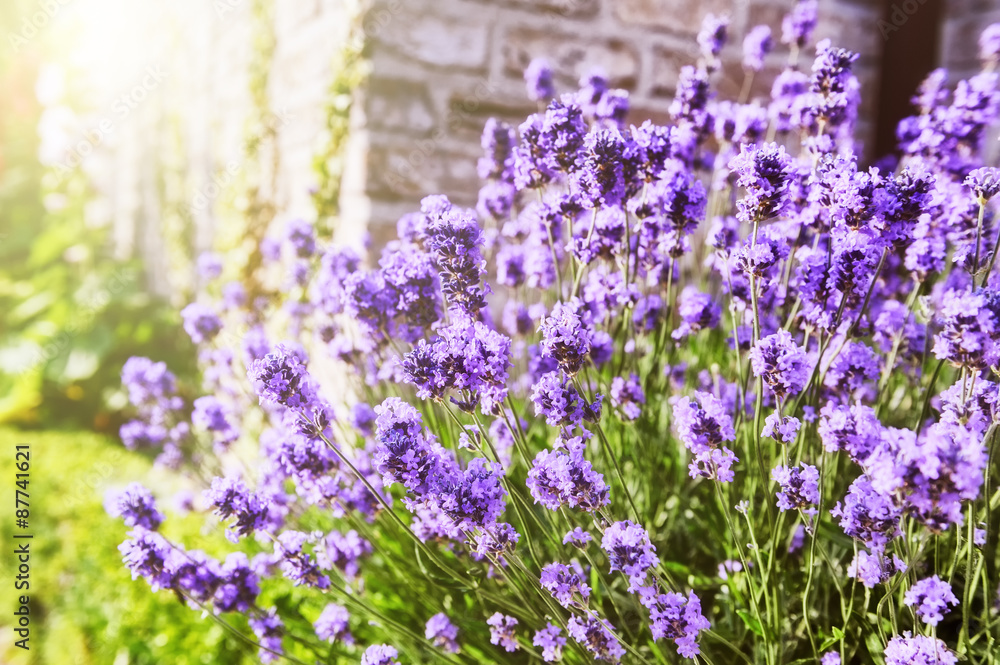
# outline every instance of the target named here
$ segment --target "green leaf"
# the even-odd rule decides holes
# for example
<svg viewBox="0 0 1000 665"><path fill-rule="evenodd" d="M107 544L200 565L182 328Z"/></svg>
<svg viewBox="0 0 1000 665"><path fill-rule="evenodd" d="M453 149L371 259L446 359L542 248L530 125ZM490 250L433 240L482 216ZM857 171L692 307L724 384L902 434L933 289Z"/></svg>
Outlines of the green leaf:
<svg viewBox="0 0 1000 665"><path fill-rule="evenodd" d="M740 609L737 613L750 631L759 636L764 638L764 632L760 623L752 613L746 610Z"/></svg>
<svg viewBox="0 0 1000 665"><path fill-rule="evenodd" d="M875 663L877 665L884 665L884 659L883 655L884 651L884 646L877 632L873 631L867 634L865 640L869 655Z"/></svg>

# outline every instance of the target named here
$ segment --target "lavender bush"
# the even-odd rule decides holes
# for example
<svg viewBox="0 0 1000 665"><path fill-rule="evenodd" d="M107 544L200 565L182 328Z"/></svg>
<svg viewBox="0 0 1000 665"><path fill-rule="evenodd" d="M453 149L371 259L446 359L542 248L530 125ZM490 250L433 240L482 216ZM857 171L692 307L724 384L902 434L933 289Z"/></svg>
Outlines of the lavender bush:
<svg viewBox="0 0 1000 665"><path fill-rule="evenodd" d="M983 71L948 91L943 70L931 73L898 131L900 157L864 170L854 150L859 86L850 69L857 55L820 41L808 72L789 62L766 99L716 100L712 88L728 21L709 15L698 39L703 57L682 70L670 125L627 126L628 96L595 72L575 92L558 96L547 64L535 61L526 72L527 93L540 107L516 129L492 119L483 132L479 202L474 212L432 195L398 223L398 237L376 256L330 244L301 219L267 242L260 271L274 298L219 279L184 312L185 328L201 350L205 396L188 403L165 365L130 359L122 375L138 417L121 429L127 447L154 451L162 465L187 472L205 492L191 506L226 528L231 554L216 559L168 538L170 525L147 490L134 484L112 505L131 530L121 550L132 573L236 631L246 625L262 661L394 663L556 662L857 663L993 663L997 649L997 493L992 465L1000 390L1000 285L993 275L1000 234L991 200L1000 190L999 171L983 164L984 142L1000 111L998 26L984 33ZM806 0L786 18L780 37L795 53L808 50L817 4ZM760 69L775 38L760 26L744 42L747 79Z"/></svg>

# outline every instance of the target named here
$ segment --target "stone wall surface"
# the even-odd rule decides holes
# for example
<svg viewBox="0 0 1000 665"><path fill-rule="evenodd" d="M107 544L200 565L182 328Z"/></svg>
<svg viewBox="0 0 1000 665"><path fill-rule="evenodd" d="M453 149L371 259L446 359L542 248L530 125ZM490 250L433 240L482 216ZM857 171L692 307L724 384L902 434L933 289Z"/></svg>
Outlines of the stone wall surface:
<svg viewBox="0 0 1000 665"><path fill-rule="evenodd" d="M475 172L482 124L493 115L517 124L537 107L525 97L521 71L533 57L546 56L554 66L559 91L570 91L580 76L596 67L631 94L633 123L649 118L665 122L681 67L697 60L696 34L705 13L726 13L731 17L730 38L715 84L722 98L737 96L745 80L739 61L743 37L752 26L765 23L778 35L782 17L793 3L784 0L376 0L365 26L371 70L368 86L358 92L343 184L340 236L358 240L369 230L377 243L388 238L399 216L414 209L426 193L442 193L465 205L474 204L479 185ZM153 100L141 104L103 156L101 183L121 254L145 256L155 288L169 291L169 267L163 253L163 169L176 169L180 198L193 222L193 251L209 248L218 238L220 207L227 205L225 183L238 177L253 104L248 87L256 33L250 0L151 0L131 9L135 29L171 35L148 46L147 61L172 57L173 69ZM311 161L322 142L324 111L334 57L345 41L349 19L343 0L273 0L274 50L266 96L277 118L275 171L261 191L277 205L277 220L313 214L309 190L315 179ZM862 84L862 118L873 118L883 37L878 25L884 7L880 1L822 0L815 40L826 38L862 54L855 70ZM940 62L958 70L975 67L975 35L987 21L1000 20L1000 1L948 0L943 29ZM790 54L779 45L754 83L751 93L763 97ZM129 85L127 81L104 81L109 91ZM870 121L861 121L860 137L870 134ZM807 67L812 51L801 55L800 64Z"/></svg>

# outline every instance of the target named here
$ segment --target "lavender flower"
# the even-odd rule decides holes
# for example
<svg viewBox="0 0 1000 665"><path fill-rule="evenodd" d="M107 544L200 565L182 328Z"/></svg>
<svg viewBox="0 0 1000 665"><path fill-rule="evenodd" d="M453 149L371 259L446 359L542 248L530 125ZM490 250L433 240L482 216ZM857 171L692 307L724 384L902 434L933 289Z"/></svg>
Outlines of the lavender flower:
<svg viewBox="0 0 1000 665"><path fill-rule="evenodd" d="M162 402L172 397L176 390L176 381L174 376L168 369L165 362L155 362L147 358L135 356L128 359L122 368L121 377L122 383L128 393L130 403L134 406L140 407Z"/></svg>
<svg viewBox="0 0 1000 665"><path fill-rule="evenodd" d="M561 660L562 656L562 650L566 643L566 638L562 636L560 628L549 621L545 628L541 629L534 634L533 639L533 646L542 647L542 657L545 662L555 662Z"/></svg>
<svg viewBox="0 0 1000 665"><path fill-rule="evenodd" d="M743 68L758 73L764 66L764 57L773 49L773 41L770 27L763 25L758 25L751 29L744 38L743 47Z"/></svg>
<svg viewBox="0 0 1000 665"><path fill-rule="evenodd" d="M261 402L269 402L279 404L294 409L301 409L310 404L313 398L313 393L308 383L306 369L301 356L288 346L279 343L276 348L262 358L252 360L246 372Z"/></svg>
<svg viewBox="0 0 1000 665"><path fill-rule="evenodd" d="M682 339L688 335L704 329L711 329L718 326L721 314L720 307L715 303L710 295L700 292L693 286L686 286L678 298L678 312L681 318L681 325L670 334L675 339Z"/></svg>
<svg viewBox="0 0 1000 665"><path fill-rule="evenodd" d="M235 516L236 520L227 531L226 536L233 542L237 542L238 538L264 528L268 514L268 501L257 493L251 490L240 479L215 477L212 481L211 489L205 491L205 497L213 506L217 515L224 520Z"/></svg>
<svg viewBox="0 0 1000 665"><path fill-rule="evenodd" d="M376 408L376 439L379 444L373 456L374 467L382 476L386 488L396 481L418 495L433 493L449 480L448 467L439 446L432 445L425 437L422 431L422 420L416 409L397 398L389 398Z"/></svg>
<svg viewBox="0 0 1000 665"><path fill-rule="evenodd" d="M515 629L518 624L518 619L496 612L486 622L490 629L492 644L502 646L506 652L513 652L519 649L515 633Z"/></svg>
<svg viewBox="0 0 1000 665"><path fill-rule="evenodd" d="M497 523L484 529L477 545L477 553L493 555L502 559L503 555L514 551L521 535L508 523Z"/></svg>
<svg viewBox="0 0 1000 665"><path fill-rule="evenodd" d="M273 607L264 613L249 618L248 622L260 646L259 655L261 662L268 663L276 661L283 654L282 639L284 632L284 626Z"/></svg>
<svg viewBox="0 0 1000 665"><path fill-rule="evenodd" d="M529 64L524 73L528 98L535 101L546 103L556 96L553 81L553 74L549 62L543 58L536 58Z"/></svg>
<svg viewBox="0 0 1000 665"><path fill-rule="evenodd" d="M958 658L946 645L943 641L935 637L920 635L913 635L909 632L905 632L902 636L896 636L891 639L885 649L884 654L886 665L956 665Z"/></svg>
<svg viewBox="0 0 1000 665"><path fill-rule="evenodd" d="M735 433L731 417L722 402L709 393L695 392L695 401L688 397L682 397L673 402L674 418L674 425L680 438L692 452L700 452L705 449L717 447L725 442L735 440Z"/></svg>
<svg viewBox="0 0 1000 665"><path fill-rule="evenodd" d="M571 544L581 549L586 547L587 543L592 541L592 535L588 532L583 531L580 527L575 527L574 529L566 533L563 539L563 544Z"/></svg>
<svg viewBox="0 0 1000 665"><path fill-rule="evenodd" d="M480 158L477 167L479 177L485 180L493 179L504 182L513 182L513 150L516 143L516 135L511 125L491 117L484 126L481 142L484 156Z"/></svg>
<svg viewBox="0 0 1000 665"><path fill-rule="evenodd" d="M725 16L719 16L709 13L703 18L701 29L697 36L697 41L700 47L702 55L708 67L714 69L718 67L718 56L728 38L729 18Z"/></svg>
<svg viewBox="0 0 1000 665"><path fill-rule="evenodd" d="M741 145L739 154L732 158L729 163L729 169L738 174L737 184L745 189L747 195L738 202L738 218L743 222L748 223L765 220L781 215L788 201L788 190L792 168L792 163L783 146L772 143L761 146L751 145Z"/></svg>
<svg viewBox="0 0 1000 665"><path fill-rule="evenodd" d="M198 255L197 262L197 270L199 275L207 280L212 280L217 278L221 275L223 268L222 259L217 253L206 251Z"/></svg>
<svg viewBox="0 0 1000 665"><path fill-rule="evenodd" d="M670 113L682 126L687 125L698 136L706 135L710 130L712 123L712 117L707 109L711 96L711 87L708 77L708 72L687 65L682 67L678 81L675 96L669 108Z"/></svg>
<svg viewBox="0 0 1000 665"><path fill-rule="evenodd" d="M568 608L575 604L586 605L590 594L590 588L584 580L584 572L578 563L574 561L569 565L553 562L543 567L540 577L540 583L543 589L547 590L562 606Z"/></svg>
<svg viewBox="0 0 1000 665"><path fill-rule="evenodd" d="M166 562L172 551L170 543L157 532L140 529L130 533L128 538L118 548L123 557L126 567L131 570L133 579L143 577L150 585L154 591L166 588L171 588L174 582L173 578L166 568Z"/></svg>
<svg viewBox="0 0 1000 665"><path fill-rule="evenodd" d="M802 49L808 41L817 23L818 4L816 0L799 0L789 13L785 16L782 22L782 42Z"/></svg>
<svg viewBox="0 0 1000 665"><path fill-rule="evenodd" d="M405 378L417 387L420 398L440 400L449 389L462 393L466 398L462 401L454 400L464 411L471 411L481 401L484 412L495 413L507 394L508 368L511 364L509 338L462 314L457 314L453 324L440 330L440 336L429 343L423 340L404 358L402 368Z"/></svg>
<svg viewBox="0 0 1000 665"><path fill-rule="evenodd" d="M252 569L246 554L239 552L235 552L228 555L222 568L220 581L213 600L215 609L222 612L234 611L245 612L254 605L259 593L259 582L257 574Z"/></svg>
<svg viewBox="0 0 1000 665"><path fill-rule="evenodd" d="M285 531L279 535L275 547L275 555L280 558L280 567L285 577L293 581L295 586L306 585L322 589L328 588L330 584L329 578L321 573L316 563L311 555L304 551L304 545L313 540L312 535L297 531Z"/></svg>
<svg viewBox="0 0 1000 665"><path fill-rule="evenodd" d="M990 200L1000 192L1000 170L990 167L983 167L971 171L964 181L965 185L972 189L976 196L982 204Z"/></svg>
<svg viewBox="0 0 1000 665"><path fill-rule="evenodd" d="M659 560L655 553L655 548L650 542L648 534L642 527L626 520L614 523L605 530L602 540L602 548L607 554L611 571L621 571L630 578L630 588L637 588L643 584L649 570L659 565Z"/></svg>
<svg viewBox="0 0 1000 665"><path fill-rule="evenodd" d="M920 619L929 625L935 626L944 618L944 614L949 611L948 605L956 606L960 603L952 591L950 584L935 576L917 581L905 594L904 603L908 606L915 607L915 612Z"/></svg>
<svg viewBox="0 0 1000 665"><path fill-rule="evenodd" d="M286 238L291 245L296 255L300 258L308 258L314 255L316 250L315 236L315 232L312 224L302 219L292 219L286 225L285 230Z"/></svg>
<svg viewBox="0 0 1000 665"><path fill-rule="evenodd" d="M787 416L781 416L777 413L772 413L766 417L761 436L770 437L785 443L790 443L794 442L801 425L801 423L798 418Z"/></svg>
<svg viewBox="0 0 1000 665"><path fill-rule="evenodd" d="M340 641L346 644L354 644L354 639L349 630L349 614L345 607L334 603L328 603L313 624L317 636L321 641L330 642Z"/></svg>
<svg viewBox="0 0 1000 665"><path fill-rule="evenodd" d="M873 408L860 404L849 406L829 403L821 409L818 432L827 452L846 451L855 462L862 464L881 442L882 427Z"/></svg>
<svg viewBox="0 0 1000 665"><path fill-rule="evenodd" d="M872 349L863 343L851 341L847 343L841 351L833 360L827 370L824 385L828 388L844 395L851 395L856 393L877 380L881 373L880 359Z"/></svg>
<svg viewBox="0 0 1000 665"><path fill-rule="evenodd" d="M646 402L645 395L638 376L633 373L627 380L622 377L615 377L612 382L610 393L612 402L621 412L625 420L635 420L641 415L642 407Z"/></svg>
<svg viewBox="0 0 1000 665"><path fill-rule="evenodd" d="M436 497L443 512L451 518L459 529L466 530L492 528L505 508L506 491L501 482L503 471L499 464L490 462L483 458L475 458L469 464L459 481L455 482Z"/></svg>
<svg viewBox="0 0 1000 665"><path fill-rule="evenodd" d="M620 205L625 195L625 186L623 164L624 141L617 129L603 129L589 133L586 138L582 162L577 175L583 203L586 208L615 207Z"/></svg>
<svg viewBox="0 0 1000 665"><path fill-rule="evenodd" d="M481 284L485 262L482 256L483 234L474 215L453 206L446 200L439 202L436 197L427 197L422 202L422 209L429 219L426 234L425 245L433 255L441 276L441 288L453 307L457 307L472 316L485 306L485 292Z"/></svg>
<svg viewBox="0 0 1000 665"><path fill-rule="evenodd" d="M328 533L322 541L322 546L318 548L317 559L321 567L325 569L339 569L349 579L355 578L359 571L360 560L372 552L372 545L353 529L343 533L335 530Z"/></svg>
<svg viewBox="0 0 1000 665"><path fill-rule="evenodd" d="M780 465L774 468L771 473L771 478L780 486L776 494L778 508L783 511L790 510L802 510L807 514L815 514L816 510L813 506L817 505L820 499L819 486L819 472L816 467L808 464L803 464L801 468L797 466L791 467Z"/></svg>
<svg viewBox="0 0 1000 665"><path fill-rule="evenodd" d="M116 516L120 516L128 527L138 527L155 531L163 521L163 515L156 509L155 500L151 492L139 483L135 482L128 485L121 493L114 497L112 508L109 512Z"/></svg>
<svg viewBox="0 0 1000 665"><path fill-rule="evenodd" d="M980 35L978 44L979 48L979 57L985 63L996 62L1000 53L1000 24L994 23L985 28Z"/></svg>
<svg viewBox="0 0 1000 665"><path fill-rule="evenodd" d="M438 613L431 617L427 622L425 628L425 637L429 640L436 646L449 653L458 653L460 649L456 640L458 633L458 628L450 620L446 614L442 613Z"/></svg>
<svg viewBox="0 0 1000 665"><path fill-rule="evenodd" d="M602 475L594 470L590 462L584 458L585 444L577 438L567 443L565 447L552 450L542 450L537 454L529 471L526 483L534 500L552 511L565 504L573 508L580 508L588 512L594 512L609 502L609 489Z"/></svg>
<svg viewBox="0 0 1000 665"><path fill-rule="evenodd" d="M873 487L877 492L900 495L907 513L933 530L943 530L951 524L963 524L962 500L976 500L983 482L983 474L987 461L986 450L981 437L972 430L939 421L918 436L913 431L886 428L881 446L875 450L866 462Z"/></svg>
<svg viewBox="0 0 1000 665"><path fill-rule="evenodd" d="M227 410L216 397L210 395L196 399L193 404L192 422L203 427L207 430L216 433L218 441L226 444L238 438L238 432L229 422Z"/></svg>
<svg viewBox="0 0 1000 665"><path fill-rule="evenodd" d="M810 362L804 350L796 345L790 334L783 329L778 332L763 338L751 349L749 355L754 375L763 378L764 382L778 398L793 396L801 391L807 382L810 371Z"/></svg>
<svg viewBox="0 0 1000 665"><path fill-rule="evenodd" d="M398 651L394 647L384 644L375 644L368 647L363 654L359 665L400 665L396 659L398 656Z"/></svg>
<svg viewBox="0 0 1000 665"><path fill-rule="evenodd" d="M905 572L907 568L904 562L895 555L889 556L878 551L871 553L860 549L847 570L848 576L857 579L870 589L881 583L886 583L896 572Z"/></svg>
<svg viewBox="0 0 1000 665"><path fill-rule="evenodd" d="M680 655L687 658L695 658L701 651L696 639L700 631L710 629L710 622L703 616L699 598L691 591L686 598L680 593L662 593L656 585L639 588L640 602L650 610L650 627L655 640L666 638L674 640Z"/></svg>
<svg viewBox="0 0 1000 665"><path fill-rule="evenodd" d="M658 178L649 185L644 199L634 200L628 204L630 209L637 217L644 220L640 228L639 247L644 256L643 262L652 266L659 262L661 256L678 257L688 250L687 238L705 217L707 197L704 187L680 162L673 161L658 173Z"/></svg>
<svg viewBox="0 0 1000 665"><path fill-rule="evenodd" d="M613 633L613 628L609 623L594 616L589 615L585 618L581 618L575 615L569 619L567 627L570 636L585 647L593 656L597 660L617 663L625 653L625 649L618 643Z"/></svg>
<svg viewBox="0 0 1000 665"><path fill-rule="evenodd" d="M847 535L860 540L871 550L881 552L890 540L901 535L900 522L902 511L891 498L875 491L872 487L870 480L865 476L861 476L852 483L847 494L842 502L838 502L831 512L833 516L839 518L841 527Z"/></svg>
<svg viewBox="0 0 1000 665"><path fill-rule="evenodd" d="M582 368L590 352L593 336L590 326L585 320L582 303L575 297L567 303L560 302L555 305L549 315L543 321L539 329L542 334L541 347L546 356L554 358L567 374L574 375Z"/></svg>
<svg viewBox="0 0 1000 665"><path fill-rule="evenodd" d="M222 323L215 311L206 305L198 303L191 303L181 311L184 329L195 344L199 344L210 341L222 330Z"/></svg>

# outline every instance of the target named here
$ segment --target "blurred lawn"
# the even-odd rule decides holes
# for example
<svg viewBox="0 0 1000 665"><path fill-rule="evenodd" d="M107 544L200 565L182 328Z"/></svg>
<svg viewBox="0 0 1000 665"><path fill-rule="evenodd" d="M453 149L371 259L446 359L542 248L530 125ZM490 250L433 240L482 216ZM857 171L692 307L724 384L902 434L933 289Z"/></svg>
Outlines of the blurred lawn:
<svg viewBox="0 0 1000 665"><path fill-rule="evenodd" d="M102 502L107 488L126 485L129 480L149 478L150 462L110 439L86 432L35 432L0 429L3 452L0 522L4 569L0 629L0 664L21 665L241 664L257 662L254 649L234 638L210 618L184 606L169 592L152 593L144 580L133 581L117 550L128 529L105 513ZM14 445L31 444L30 512L31 555L31 648L28 653L14 646L15 636L10 625L15 599L8 572L13 570ZM181 519L161 508L168 515L170 537L196 546L221 539L203 534L201 518ZM172 489L167 477L156 493Z"/></svg>

